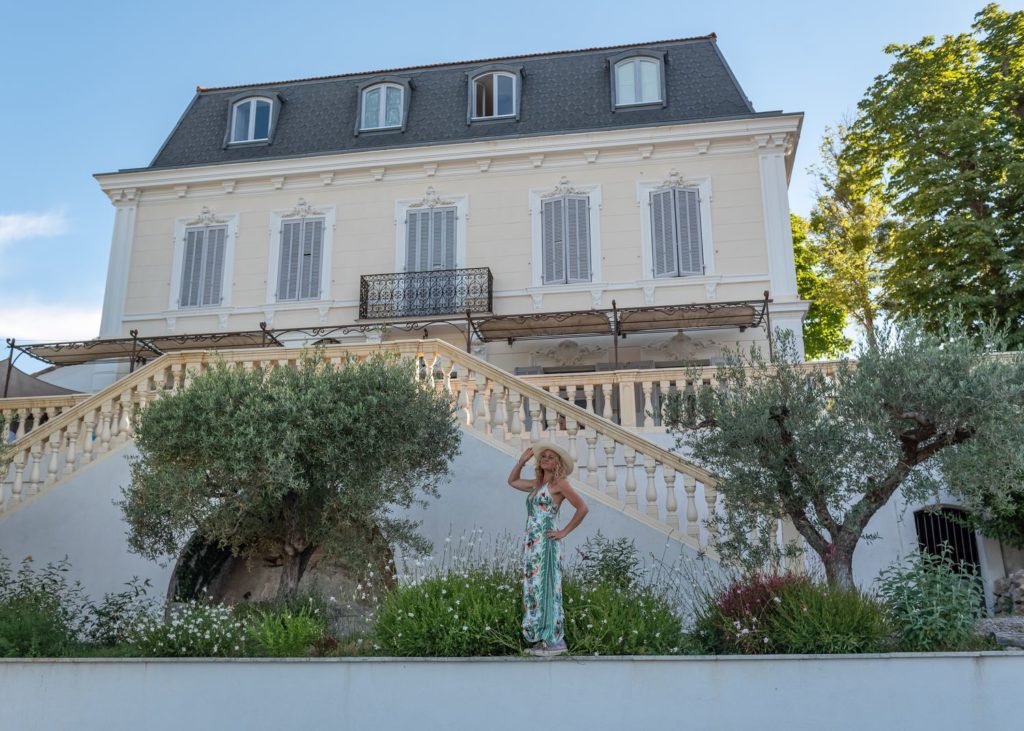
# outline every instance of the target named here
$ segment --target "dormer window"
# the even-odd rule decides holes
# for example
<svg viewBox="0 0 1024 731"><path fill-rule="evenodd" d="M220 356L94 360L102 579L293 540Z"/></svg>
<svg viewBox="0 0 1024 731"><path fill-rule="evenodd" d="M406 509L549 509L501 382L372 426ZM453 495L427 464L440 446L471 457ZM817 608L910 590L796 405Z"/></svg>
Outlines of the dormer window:
<svg viewBox="0 0 1024 731"><path fill-rule="evenodd" d="M610 60L613 109L642 106L664 106L665 98L664 55L658 52L642 51L635 51L617 55Z"/></svg>
<svg viewBox="0 0 1024 731"><path fill-rule="evenodd" d="M522 67L500 64L475 69L467 74L468 86L468 111L467 122L471 124L478 121L519 119L520 111Z"/></svg>
<svg viewBox="0 0 1024 731"><path fill-rule="evenodd" d="M250 97L237 102L233 105L230 143L265 141L269 140L271 127L273 103L270 99L259 97Z"/></svg>
<svg viewBox="0 0 1024 731"><path fill-rule="evenodd" d="M403 114L403 88L396 84L380 84L362 91L362 109L361 130L369 130L401 127Z"/></svg>

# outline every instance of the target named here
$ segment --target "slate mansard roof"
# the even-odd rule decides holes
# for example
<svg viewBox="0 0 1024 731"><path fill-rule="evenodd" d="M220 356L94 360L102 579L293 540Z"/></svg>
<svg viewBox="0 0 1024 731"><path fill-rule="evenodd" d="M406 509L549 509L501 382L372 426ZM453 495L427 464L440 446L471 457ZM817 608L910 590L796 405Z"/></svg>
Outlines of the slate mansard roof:
<svg viewBox="0 0 1024 731"><path fill-rule="evenodd" d="M148 169L274 159L505 138L661 125L757 115L723 58L713 36L621 46L400 69L249 86L199 90ZM664 53L666 99L663 107L612 110L609 57L632 49ZM522 68L519 119L467 123L468 75L493 63ZM405 130L355 134L360 85L382 76L406 78L413 85ZM270 144L225 146L231 104L248 92L278 95L280 109Z"/></svg>

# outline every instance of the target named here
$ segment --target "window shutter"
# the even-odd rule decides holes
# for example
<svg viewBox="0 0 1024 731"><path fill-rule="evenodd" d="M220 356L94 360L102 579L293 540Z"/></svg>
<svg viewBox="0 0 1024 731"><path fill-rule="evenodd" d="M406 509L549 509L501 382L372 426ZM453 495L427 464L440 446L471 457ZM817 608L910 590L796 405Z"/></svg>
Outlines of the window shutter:
<svg viewBox="0 0 1024 731"><path fill-rule="evenodd" d="M222 295L226 234L226 227L206 228L204 258L205 262L203 275L202 298L200 305L219 305L222 301Z"/></svg>
<svg viewBox="0 0 1024 731"><path fill-rule="evenodd" d="M664 277L677 276L678 270L676 256L675 229L673 212L673 189L652 192L650 197L652 242L654 267L653 273L655 277Z"/></svg>
<svg viewBox="0 0 1024 731"><path fill-rule="evenodd" d="M443 219L444 244L442 248L443 255L440 268L451 270L456 269L456 209L452 208L446 208L439 211ZM437 261L434 266L437 267Z"/></svg>
<svg viewBox="0 0 1024 731"><path fill-rule="evenodd" d="M190 307L198 304L201 269L202 264L201 257L203 234L203 229L191 229L186 232L185 248L181 279L181 286L178 303L179 307Z"/></svg>
<svg viewBox="0 0 1024 731"><path fill-rule="evenodd" d="M420 210L418 211L409 211L407 215L407 248L406 271L424 271L429 269L430 255L431 210Z"/></svg>
<svg viewBox="0 0 1024 731"><path fill-rule="evenodd" d="M703 274L702 245L699 206L699 193L697 189L676 189L676 215L679 255L679 274Z"/></svg>
<svg viewBox="0 0 1024 731"><path fill-rule="evenodd" d="M542 201L542 233L543 284L565 282L564 204L564 197Z"/></svg>
<svg viewBox="0 0 1024 731"><path fill-rule="evenodd" d="M284 221L281 227L281 248L277 299L280 301L296 299L298 291L299 261L301 257L301 221Z"/></svg>
<svg viewBox="0 0 1024 731"><path fill-rule="evenodd" d="M591 280L589 212L589 198L585 196L565 197L565 204L566 232L565 237L567 282L587 282Z"/></svg>
<svg viewBox="0 0 1024 731"><path fill-rule="evenodd" d="M303 223L301 282L298 295L299 299L316 299L320 297L320 291L322 268L322 248L324 224L323 220L311 220L307 219Z"/></svg>

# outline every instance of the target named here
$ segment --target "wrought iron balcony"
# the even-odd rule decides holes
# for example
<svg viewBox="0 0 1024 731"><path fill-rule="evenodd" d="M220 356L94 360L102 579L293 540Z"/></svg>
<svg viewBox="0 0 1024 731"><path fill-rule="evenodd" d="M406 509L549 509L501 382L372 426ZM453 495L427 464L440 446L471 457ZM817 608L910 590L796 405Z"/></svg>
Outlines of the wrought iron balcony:
<svg viewBox="0 0 1024 731"><path fill-rule="evenodd" d="M474 313L489 313L492 309L493 278L489 268L475 268L367 275L361 276L359 319L380 319L462 314L468 311Z"/></svg>

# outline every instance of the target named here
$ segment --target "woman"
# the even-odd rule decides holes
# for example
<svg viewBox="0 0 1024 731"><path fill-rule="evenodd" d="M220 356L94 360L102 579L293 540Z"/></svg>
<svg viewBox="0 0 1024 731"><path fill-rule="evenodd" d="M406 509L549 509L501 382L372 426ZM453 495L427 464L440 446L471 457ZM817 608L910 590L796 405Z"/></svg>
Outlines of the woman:
<svg viewBox="0 0 1024 731"><path fill-rule="evenodd" d="M524 638L533 645L529 653L543 656L558 655L568 651L564 639L564 619L561 590L560 541L579 525L588 512L588 506L566 479L575 466L566 450L551 442L543 441L524 451L509 475L508 485L529 493L527 500L528 513L524 551L523 600L524 612L522 626ZM562 501L568 501L576 511L564 529L557 529L556 520ZM520 473L527 462L536 455L536 476L532 479L523 479Z"/></svg>

